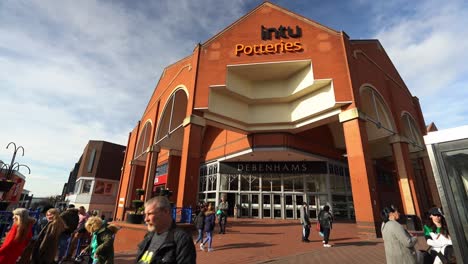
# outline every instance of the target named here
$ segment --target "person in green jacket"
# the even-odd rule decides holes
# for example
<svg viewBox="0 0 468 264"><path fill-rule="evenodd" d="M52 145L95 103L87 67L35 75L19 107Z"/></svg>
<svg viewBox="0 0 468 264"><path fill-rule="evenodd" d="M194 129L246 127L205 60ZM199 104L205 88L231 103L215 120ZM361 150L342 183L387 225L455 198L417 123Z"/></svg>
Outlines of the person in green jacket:
<svg viewBox="0 0 468 264"><path fill-rule="evenodd" d="M97 217L91 217L86 221L85 227L88 232L92 234L92 240L89 246L82 250L81 254L90 253L92 259L94 264L114 264L114 245L113 247L115 233L118 231L118 227L111 225L104 224L102 218L95 216Z"/></svg>

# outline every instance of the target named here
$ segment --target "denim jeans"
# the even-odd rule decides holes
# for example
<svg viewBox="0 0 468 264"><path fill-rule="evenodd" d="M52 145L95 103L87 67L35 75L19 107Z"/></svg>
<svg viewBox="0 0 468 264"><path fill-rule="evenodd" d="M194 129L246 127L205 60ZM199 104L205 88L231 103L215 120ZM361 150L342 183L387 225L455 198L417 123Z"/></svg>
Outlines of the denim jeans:
<svg viewBox="0 0 468 264"><path fill-rule="evenodd" d="M62 260L66 255L68 249L71 236L70 234L62 233L61 232L59 239L59 243L58 254L59 260Z"/></svg>
<svg viewBox="0 0 468 264"><path fill-rule="evenodd" d="M210 243L208 245L208 248L212 248L212 235L213 231L207 231L206 233L206 237L202 243L205 244L206 242Z"/></svg>
<svg viewBox="0 0 468 264"><path fill-rule="evenodd" d="M202 242L203 240L203 229L198 229L198 237L195 243Z"/></svg>

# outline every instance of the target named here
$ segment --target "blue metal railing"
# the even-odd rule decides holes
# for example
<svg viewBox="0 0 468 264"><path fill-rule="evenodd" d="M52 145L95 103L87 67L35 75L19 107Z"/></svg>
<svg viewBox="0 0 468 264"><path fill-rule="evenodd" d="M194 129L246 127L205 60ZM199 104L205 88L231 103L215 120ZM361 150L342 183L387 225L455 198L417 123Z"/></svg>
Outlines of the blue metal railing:
<svg viewBox="0 0 468 264"><path fill-rule="evenodd" d="M192 221L192 208L190 207L173 207L172 210L172 217L175 221L177 223L191 223Z"/></svg>
<svg viewBox="0 0 468 264"><path fill-rule="evenodd" d="M10 230L11 226L13 222L13 213L9 211L0 211L0 240L4 237L5 233ZM33 230L36 230L36 225L38 221L39 217L39 212L34 211L30 211L30 216L35 218L36 219L36 223L33 227Z"/></svg>

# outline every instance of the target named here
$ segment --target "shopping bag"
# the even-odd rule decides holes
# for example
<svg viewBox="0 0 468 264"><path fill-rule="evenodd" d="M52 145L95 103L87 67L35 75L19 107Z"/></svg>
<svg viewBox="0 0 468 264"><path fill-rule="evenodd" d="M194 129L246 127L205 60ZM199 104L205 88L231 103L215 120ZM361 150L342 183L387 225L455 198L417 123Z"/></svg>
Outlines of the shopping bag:
<svg viewBox="0 0 468 264"><path fill-rule="evenodd" d="M316 231L320 231L320 224L318 221L316 224Z"/></svg>

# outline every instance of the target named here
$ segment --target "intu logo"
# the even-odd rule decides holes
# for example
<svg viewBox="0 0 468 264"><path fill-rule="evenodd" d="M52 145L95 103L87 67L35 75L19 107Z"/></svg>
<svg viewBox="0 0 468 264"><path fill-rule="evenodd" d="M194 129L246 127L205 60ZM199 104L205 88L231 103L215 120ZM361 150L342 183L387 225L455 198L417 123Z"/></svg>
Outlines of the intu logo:
<svg viewBox="0 0 468 264"><path fill-rule="evenodd" d="M262 25L261 28L261 36L262 40L271 40L273 36L273 34L276 39L286 38L284 39L293 38L298 38L302 36L302 29L298 26L297 25L294 33L294 31L290 26L286 27L285 27L281 25L277 28L267 28Z"/></svg>

